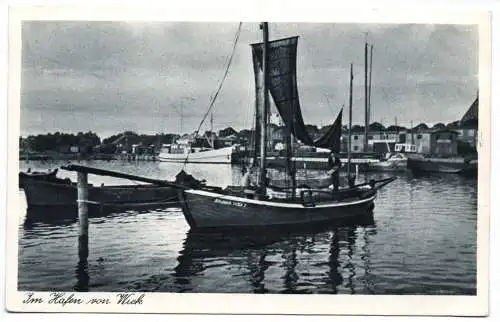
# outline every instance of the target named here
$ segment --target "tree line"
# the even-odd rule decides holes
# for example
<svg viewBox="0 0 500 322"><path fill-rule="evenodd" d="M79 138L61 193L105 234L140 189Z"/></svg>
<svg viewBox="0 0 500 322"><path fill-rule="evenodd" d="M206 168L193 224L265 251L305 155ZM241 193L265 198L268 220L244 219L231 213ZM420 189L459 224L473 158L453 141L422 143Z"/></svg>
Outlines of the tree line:
<svg viewBox="0 0 500 322"><path fill-rule="evenodd" d="M97 134L90 131L88 132L78 132L77 134L63 133L58 132L45 134L31 135L25 138L20 137L20 148L40 152L46 151L69 152L69 148L76 146L80 148L82 152L88 152L95 146L100 144L101 140Z"/></svg>

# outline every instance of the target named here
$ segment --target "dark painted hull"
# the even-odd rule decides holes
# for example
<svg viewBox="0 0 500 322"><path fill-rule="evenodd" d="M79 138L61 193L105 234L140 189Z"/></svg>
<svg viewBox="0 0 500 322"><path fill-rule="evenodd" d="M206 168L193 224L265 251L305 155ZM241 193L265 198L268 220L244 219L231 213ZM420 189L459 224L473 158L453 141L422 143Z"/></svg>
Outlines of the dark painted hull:
<svg viewBox="0 0 500 322"><path fill-rule="evenodd" d="M24 182L31 180L37 180L52 181L61 180L56 177L58 170L59 169L55 169L55 170L48 172L19 172L19 188L23 187Z"/></svg>
<svg viewBox="0 0 500 322"><path fill-rule="evenodd" d="M313 205L306 205L299 202L289 203L271 200L264 201L195 189L180 191L179 198L186 220L193 229L241 227L264 227L288 225L307 225L354 217L372 210L376 191L368 190L351 198L343 198L343 201L326 201L318 202Z"/></svg>
<svg viewBox="0 0 500 322"><path fill-rule="evenodd" d="M472 175L477 174L478 168L477 164L477 160L468 160L464 158L433 158L417 157L413 157L408 159L407 167L414 173L418 174L425 173L451 173L468 175Z"/></svg>
<svg viewBox="0 0 500 322"><path fill-rule="evenodd" d="M151 185L124 185L122 186L104 186L100 187L92 186L89 187L89 201L91 205L102 207L125 208L134 207L168 205L177 202L177 192L172 187L162 187ZM24 178L20 185L25 192L28 208L37 207L65 207L77 205L77 188L76 184L59 179L61 181L57 182L28 178Z"/></svg>

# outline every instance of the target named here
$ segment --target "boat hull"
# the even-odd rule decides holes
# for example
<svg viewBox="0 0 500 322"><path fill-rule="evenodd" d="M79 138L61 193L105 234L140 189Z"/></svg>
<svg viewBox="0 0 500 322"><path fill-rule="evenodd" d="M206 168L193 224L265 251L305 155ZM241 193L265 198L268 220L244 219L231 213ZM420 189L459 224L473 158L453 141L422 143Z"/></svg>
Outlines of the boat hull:
<svg viewBox="0 0 500 322"><path fill-rule="evenodd" d="M225 164L231 164L232 160L233 147L227 147L223 148L205 151L186 153L173 153L161 152L158 156L158 160L162 162L181 163L202 163Z"/></svg>
<svg viewBox="0 0 500 322"><path fill-rule="evenodd" d="M286 203L272 200L266 201L256 200L201 190L192 189L179 192L179 198L186 220L193 229L215 228L260 227L279 226L283 225L312 224L354 217L372 210L375 197L375 192L363 198L354 198L349 201L334 201L318 203L314 205L305 205L301 203Z"/></svg>
<svg viewBox="0 0 500 322"><path fill-rule="evenodd" d="M89 204L101 207L123 208L168 205L177 201L177 194L174 188L168 187L162 187L151 185L124 185L120 186L89 186ZM75 183L53 182L49 182L44 180L30 179L24 179L21 185L25 193L28 208L39 207L68 207L77 205L77 187Z"/></svg>
<svg viewBox="0 0 500 322"><path fill-rule="evenodd" d="M478 169L477 164L477 160L468 160L464 158L436 158L416 157L412 157L408 159L408 168L413 172L418 174L421 173L442 173L471 174L477 174Z"/></svg>

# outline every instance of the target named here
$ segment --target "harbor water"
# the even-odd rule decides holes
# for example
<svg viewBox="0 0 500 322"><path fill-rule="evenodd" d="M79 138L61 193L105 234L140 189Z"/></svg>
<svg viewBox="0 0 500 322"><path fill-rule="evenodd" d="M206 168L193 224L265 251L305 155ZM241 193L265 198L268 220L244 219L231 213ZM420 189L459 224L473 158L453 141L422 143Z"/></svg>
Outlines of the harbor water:
<svg viewBox="0 0 500 322"><path fill-rule="evenodd" d="M190 231L181 211L175 204L168 208L137 211L128 210L95 216L89 220L89 255L87 263L81 264L78 257L78 226L76 215L57 213L70 210L45 209L35 217L29 216L23 191L19 189L20 207L8 213L19 218L18 289L24 291L74 291L107 292L130 291L157 292L244 293L405 294L425 295L429 294L472 295L476 293L476 255L477 179L450 174L419 177L404 173L397 175L397 180L382 189L376 199L373 215L350 222L334 224L317 229L300 229L291 231L222 233L197 233ZM154 178L172 179L183 165L154 162L94 161L82 164ZM240 181L241 169L227 165L187 165L186 171L198 178L207 178L209 183L225 185ZM21 162L20 169L44 170L59 167L63 162ZM89 175L90 182L96 184L135 184L125 180ZM58 176L76 179L76 174L60 170ZM389 174L370 173L367 178L383 178Z"/></svg>

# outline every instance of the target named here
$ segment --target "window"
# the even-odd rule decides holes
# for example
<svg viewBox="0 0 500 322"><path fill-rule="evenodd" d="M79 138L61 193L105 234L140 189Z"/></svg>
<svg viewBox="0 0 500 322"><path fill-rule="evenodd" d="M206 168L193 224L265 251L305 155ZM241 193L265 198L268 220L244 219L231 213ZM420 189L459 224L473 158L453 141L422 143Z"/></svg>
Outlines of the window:
<svg viewBox="0 0 500 322"><path fill-rule="evenodd" d="M358 146L354 146L354 151L358 151Z"/></svg>
<svg viewBox="0 0 500 322"><path fill-rule="evenodd" d="M369 135L368 138L368 139L372 140L373 139L373 135Z"/></svg>
<svg viewBox="0 0 500 322"><path fill-rule="evenodd" d="M354 137L354 140L358 140L358 136L356 134Z"/></svg>
<svg viewBox="0 0 500 322"><path fill-rule="evenodd" d="M417 139L420 139L418 140L422 139L422 135L420 134L418 134L417 137Z"/></svg>

